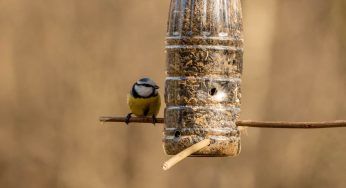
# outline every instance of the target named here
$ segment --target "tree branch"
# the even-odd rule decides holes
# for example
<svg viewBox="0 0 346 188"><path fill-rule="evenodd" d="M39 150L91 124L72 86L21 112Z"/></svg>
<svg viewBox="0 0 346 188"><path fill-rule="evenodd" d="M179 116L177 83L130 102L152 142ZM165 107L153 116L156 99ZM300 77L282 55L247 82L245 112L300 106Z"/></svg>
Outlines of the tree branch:
<svg viewBox="0 0 346 188"><path fill-rule="evenodd" d="M236 122L236 125L242 127L247 127L268 128L300 128L304 129L309 128L329 128L346 127L346 120L327 121L321 122L288 122L280 121L276 122L268 121L259 121L245 120L241 120ZM120 116L112 117L103 116L99 118L100 123L101 122L125 122L126 118L127 117L118 117ZM132 117L130 120L131 123L152 123L152 118L150 117ZM160 124L164 123L164 118L157 118L157 123L161 123Z"/></svg>

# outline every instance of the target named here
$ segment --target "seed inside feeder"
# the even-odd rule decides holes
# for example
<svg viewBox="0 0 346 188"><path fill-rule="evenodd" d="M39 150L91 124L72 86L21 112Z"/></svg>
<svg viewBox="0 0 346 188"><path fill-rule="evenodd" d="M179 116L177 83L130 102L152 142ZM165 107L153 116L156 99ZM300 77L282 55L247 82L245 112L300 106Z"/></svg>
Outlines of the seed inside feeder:
<svg viewBox="0 0 346 188"><path fill-rule="evenodd" d="M242 21L240 0L171 0L166 43L167 65L167 77L165 85L165 100L166 104L165 115L164 147L167 154L174 155L196 143L209 138L212 144L193 154L193 156L236 156L240 151L240 134L235 122L239 115L240 107L240 92L235 89L240 88L243 58Z"/></svg>

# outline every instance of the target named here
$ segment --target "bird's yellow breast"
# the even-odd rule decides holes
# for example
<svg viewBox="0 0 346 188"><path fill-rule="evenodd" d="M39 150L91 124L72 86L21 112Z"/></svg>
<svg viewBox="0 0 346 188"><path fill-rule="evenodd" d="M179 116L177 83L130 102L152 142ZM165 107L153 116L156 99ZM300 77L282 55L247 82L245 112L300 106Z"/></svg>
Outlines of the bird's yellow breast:
<svg viewBox="0 0 346 188"><path fill-rule="evenodd" d="M148 98L135 98L130 94L128 94L127 102L132 113L137 116L148 116L157 115L160 109L161 103L160 95Z"/></svg>

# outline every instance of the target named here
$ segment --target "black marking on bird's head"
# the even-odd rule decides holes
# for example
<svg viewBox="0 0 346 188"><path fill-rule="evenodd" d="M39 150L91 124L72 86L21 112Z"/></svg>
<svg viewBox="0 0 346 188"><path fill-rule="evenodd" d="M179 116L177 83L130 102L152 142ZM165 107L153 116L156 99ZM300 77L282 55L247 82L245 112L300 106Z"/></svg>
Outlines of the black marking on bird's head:
<svg viewBox="0 0 346 188"><path fill-rule="evenodd" d="M143 82L147 82L152 79L149 78L142 78L137 81Z"/></svg>

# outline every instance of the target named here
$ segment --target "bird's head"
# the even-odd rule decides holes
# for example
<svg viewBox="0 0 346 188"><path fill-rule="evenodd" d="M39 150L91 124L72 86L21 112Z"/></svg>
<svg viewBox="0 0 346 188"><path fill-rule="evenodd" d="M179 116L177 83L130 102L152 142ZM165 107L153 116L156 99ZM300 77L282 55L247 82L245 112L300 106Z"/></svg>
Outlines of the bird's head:
<svg viewBox="0 0 346 188"><path fill-rule="evenodd" d="M156 96L158 93L159 86L157 86L157 85L154 81L149 78L144 78L140 79L133 85L132 90L132 94L134 97L143 98L148 98L154 96Z"/></svg>

